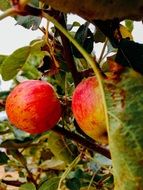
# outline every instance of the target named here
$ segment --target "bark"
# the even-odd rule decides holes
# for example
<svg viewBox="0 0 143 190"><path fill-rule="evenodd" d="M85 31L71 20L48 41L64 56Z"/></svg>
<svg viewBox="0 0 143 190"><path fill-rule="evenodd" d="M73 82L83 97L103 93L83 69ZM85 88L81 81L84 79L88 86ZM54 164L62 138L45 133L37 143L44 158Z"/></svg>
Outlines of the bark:
<svg viewBox="0 0 143 190"><path fill-rule="evenodd" d="M143 0L87 0L41 0L44 1L49 5L55 9L66 13L73 13L78 15L88 20L92 20L96 19L105 20L109 19L118 18L122 20L124 19L141 20L143 19Z"/></svg>

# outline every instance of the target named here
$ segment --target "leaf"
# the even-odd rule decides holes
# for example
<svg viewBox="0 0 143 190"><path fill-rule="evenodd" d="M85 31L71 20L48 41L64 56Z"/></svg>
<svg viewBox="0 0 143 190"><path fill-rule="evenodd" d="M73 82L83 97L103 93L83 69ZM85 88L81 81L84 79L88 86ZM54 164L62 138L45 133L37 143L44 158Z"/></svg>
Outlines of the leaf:
<svg viewBox="0 0 143 190"><path fill-rule="evenodd" d="M9 0L0 0L0 10L4 11L9 8L11 7L10 2Z"/></svg>
<svg viewBox="0 0 143 190"><path fill-rule="evenodd" d="M1 66L1 73L3 80L9 80L11 79L18 73L25 63L30 53L30 46L27 46L20 48L15 51L9 56L4 60Z"/></svg>
<svg viewBox="0 0 143 190"><path fill-rule="evenodd" d="M125 20L125 25L128 29L131 33L132 32L134 28L134 24L132 20L127 20L129 19Z"/></svg>
<svg viewBox="0 0 143 190"><path fill-rule="evenodd" d="M42 62L43 58L45 55L45 53L43 52L39 52L41 53L36 53L38 54L34 53L30 54L28 59L24 65L22 69L23 73L21 74L23 75L30 79L38 79L41 75L37 68L36 69L36 65L38 68L38 65Z"/></svg>
<svg viewBox="0 0 143 190"><path fill-rule="evenodd" d="M39 0L31 0L30 3L34 6L38 7L39 5Z"/></svg>
<svg viewBox="0 0 143 190"><path fill-rule="evenodd" d="M39 190L57 190L60 179L59 177L56 177L49 179L42 183L38 189Z"/></svg>
<svg viewBox="0 0 143 190"><path fill-rule="evenodd" d="M88 187L83 187L79 190L96 190L95 187L90 187L86 186Z"/></svg>
<svg viewBox="0 0 143 190"><path fill-rule="evenodd" d="M96 43L101 42L101 43L105 42L106 37L98 28L97 26L96 28L96 32L94 36L94 39Z"/></svg>
<svg viewBox="0 0 143 190"><path fill-rule="evenodd" d="M0 94L0 99L5 100L8 95L10 92L8 91L1 91Z"/></svg>
<svg viewBox="0 0 143 190"><path fill-rule="evenodd" d="M52 158L51 160L47 160L43 162L42 163L40 166L40 168L45 170L49 169L60 170L64 170L65 168L65 163L63 161Z"/></svg>
<svg viewBox="0 0 143 190"><path fill-rule="evenodd" d="M76 178L71 178L73 179L70 179L66 181L66 186L69 188L67 189L74 190L80 190L81 184L80 185L80 180Z"/></svg>
<svg viewBox="0 0 143 190"><path fill-rule="evenodd" d="M12 158L14 158L18 161L26 168L27 166L26 167L27 164L26 159L19 150L13 150L15 149L11 150L13 149L9 149L8 153L14 157Z"/></svg>
<svg viewBox="0 0 143 190"><path fill-rule="evenodd" d="M0 55L0 66L2 63L7 57L6 55Z"/></svg>
<svg viewBox="0 0 143 190"><path fill-rule="evenodd" d="M106 97L108 109L110 128L108 133L110 141L110 149L112 158L113 166L114 181L115 185L115 190L134 190L143 189L143 129L143 96L143 76L136 72L132 69L125 69L119 77L115 80L106 83L107 90L106 91Z"/></svg>
<svg viewBox="0 0 143 190"><path fill-rule="evenodd" d="M7 57L6 55L0 55L0 74L1 72L1 65L3 62Z"/></svg>
<svg viewBox="0 0 143 190"><path fill-rule="evenodd" d="M75 35L75 38L80 45L90 54L92 52L93 48L94 38L93 34L89 28L88 28L87 24L84 24L80 26ZM81 54L72 44L73 53L75 57L79 58L83 58L83 54L82 56Z"/></svg>
<svg viewBox="0 0 143 190"><path fill-rule="evenodd" d="M69 31L73 29L73 27L77 27L78 26L79 28L80 24L80 23L76 21L75 20L72 24L68 24L67 26L67 30L69 30Z"/></svg>
<svg viewBox="0 0 143 190"><path fill-rule="evenodd" d="M33 30L37 30L41 22L41 18L40 17L32 16L17 16L16 21L17 19L17 23L15 24L23 26L25 28L30 29L31 28Z"/></svg>
<svg viewBox="0 0 143 190"><path fill-rule="evenodd" d="M1 65L1 73L3 80L9 80L16 76L20 70L25 69L26 71L29 70L29 73L37 79L40 75L38 71L35 67L31 66L36 64L40 64L41 61L46 53L47 52L41 51L41 47L43 46L44 42L43 40L37 40L30 44L30 46L26 46L18 49L16 50L3 61Z"/></svg>
<svg viewBox="0 0 143 190"><path fill-rule="evenodd" d="M111 43L110 42L109 40L107 43L107 54L114 52L117 52L117 49L113 47Z"/></svg>
<svg viewBox="0 0 143 190"><path fill-rule="evenodd" d="M8 162L9 158L6 154L5 152L0 151L0 165L6 164Z"/></svg>
<svg viewBox="0 0 143 190"><path fill-rule="evenodd" d="M69 148L68 145L62 136L54 132L50 132L48 140L48 146L51 151L55 156L57 158L60 160L63 160L66 164L70 163L73 159L73 157L72 153Z"/></svg>
<svg viewBox="0 0 143 190"><path fill-rule="evenodd" d="M122 39L119 43L119 47L116 57L115 61L120 64L124 66L132 67L135 70L142 74L143 74L143 44L136 43L132 41L130 41L126 39Z"/></svg>
<svg viewBox="0 0 143 190"><path fill-rule="evenodd" d="M36 190L36 188L34 184L32 183L26 183L22 185L21 185L19 189L20 190Z"/></svg>
<svg viewBox="0 0 143 190"><path fill-rule="evenodd" d="M123 39L127 38L131 40L133 40L133 37L130 31L127 27L120 24L119 26L119 30L121 34L122 38L125 38Z"/></svg>

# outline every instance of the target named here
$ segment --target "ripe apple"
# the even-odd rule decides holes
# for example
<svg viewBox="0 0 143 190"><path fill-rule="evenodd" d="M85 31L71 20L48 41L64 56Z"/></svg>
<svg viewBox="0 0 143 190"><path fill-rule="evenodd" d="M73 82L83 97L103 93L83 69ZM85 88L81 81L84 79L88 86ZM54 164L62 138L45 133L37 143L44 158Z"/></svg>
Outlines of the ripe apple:
<svg viewBox="0 0 143 190"><path fill-rule="evenodd" d="M14 88L8 96L6 102L6 112L11 123L16 127L31 134L38 134L46 131L54 127L55 125L59 120L61 116L61 106L60 102L52 85L51 84L44 81L34 80L29 80L21 83Z"/></svg>
<svg viewBox="0 0 143 190"><path fill-rule="evenodd" d="M105 114L102 100L101 93L99 87L98 81L97 81L96 77L90 77L86 79L85 79L78 84L73 93L72 100L72 108L73 114L80 128L89 136L95 140L103 144L107 144L107 132L105 120Z"/></svg>

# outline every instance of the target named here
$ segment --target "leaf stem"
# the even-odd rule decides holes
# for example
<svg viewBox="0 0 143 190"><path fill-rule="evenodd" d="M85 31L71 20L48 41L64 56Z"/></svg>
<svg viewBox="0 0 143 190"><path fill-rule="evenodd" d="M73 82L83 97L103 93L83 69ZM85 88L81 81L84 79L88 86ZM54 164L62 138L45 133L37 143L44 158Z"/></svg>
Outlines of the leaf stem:
<svg viewBox="0 0 143 190"><path fill-rule="evenodd" d="M57 190L61 190L61 186L63 181L67 176L72 169L76 166L81 159L81 154L79 154L72 162L65 171L62 175L60 179L59 184Z"/></svg>

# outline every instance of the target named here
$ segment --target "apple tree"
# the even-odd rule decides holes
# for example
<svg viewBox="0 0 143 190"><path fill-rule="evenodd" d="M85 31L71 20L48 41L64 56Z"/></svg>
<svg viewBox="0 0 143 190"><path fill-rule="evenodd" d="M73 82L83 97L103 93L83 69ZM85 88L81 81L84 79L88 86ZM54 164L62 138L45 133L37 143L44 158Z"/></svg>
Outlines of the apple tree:
<svg viewBox="0 0 143 190"><path fill-rule="evenodd" d="M1 139L0 148L0 164L5 170L6 175L10 171L16 171L18 178L5 177L0 180L0 189L4 190L13 187L14 189L25 190L29 189L34 190L91 190L95 189L106 190L143 190L143 184L143 89L143 44L135 42L132 33L134 26L134 21L141 21L143 16L143 4L142 0L132 0L128 1L118 0L111 1L83 0L12 0L0 0L0 8L3 12L0 16L0 20L4 19L8 16L14 17L18 24L30 30L40 30L42 34L41 39L35 39L25 46L17 49L9 55L2 55L0 52L0 72L1 76L4 81L12 81L9 91L0 91L0 114L5 113L5 117L0 119L0 135ZM84 19L83 25L75 19L71 24L69 21L72 14L76 14ZM96 45L102 43L102 49L99 57L96 53ZM46 20L46 26L41 26L42 19Z"/></svg>

